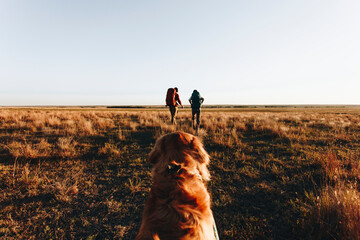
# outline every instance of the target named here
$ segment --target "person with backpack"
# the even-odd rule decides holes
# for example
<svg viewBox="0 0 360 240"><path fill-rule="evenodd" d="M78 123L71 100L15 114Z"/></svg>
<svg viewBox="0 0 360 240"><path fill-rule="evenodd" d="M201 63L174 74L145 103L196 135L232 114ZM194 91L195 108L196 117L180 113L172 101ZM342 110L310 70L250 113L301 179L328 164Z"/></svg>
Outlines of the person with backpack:
<svg viewBox="0 0 360 240"><path fill-rule="evenodd" d="M197 131L200 125L200 109L201 105L204 101L204 99L197 90L194 90L189 100L192 110L192 115L193 129ZM196 126L195 123L195 114L196 116Z"/></svg>
<svg viewBox="0 0 360 240"><path fill-rule="evenodd" d="M171 115L171 123L176 123L175 117L176 117L178 106L179 105L183 108L184 108L180 99L178 92L178 88L176 87L174 88L170 88L167 90L166 101L166 106L169 106L169 108Z"/></svg>

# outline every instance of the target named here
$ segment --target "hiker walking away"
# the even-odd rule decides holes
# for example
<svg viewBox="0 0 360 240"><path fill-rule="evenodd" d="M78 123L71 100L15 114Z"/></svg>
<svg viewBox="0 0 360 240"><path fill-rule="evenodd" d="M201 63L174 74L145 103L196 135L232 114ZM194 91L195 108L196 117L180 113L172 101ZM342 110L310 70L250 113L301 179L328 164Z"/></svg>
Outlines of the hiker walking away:
<svg viewBox="0 0 360 240"><path fill-rule="evenodd" d="M166 106L169 106L169 108L171 115L171 123L175 124L176 122L176 120L175 120L178 108L178 104L179 105L183 108L183 106L178 93L178 88L176 87L174 88L170 88L167 90L166 101Z"/></svg>
<svg viewBox="0 0 360 240"><path fill-rule="evenodd" d="M193 129L197 131L200 125L200 109L201 105L204 101L204 99L197 90L194 90L189 100L192 110L192 115ZM195 114L196 116L196 125L195 122Z"/></svg>

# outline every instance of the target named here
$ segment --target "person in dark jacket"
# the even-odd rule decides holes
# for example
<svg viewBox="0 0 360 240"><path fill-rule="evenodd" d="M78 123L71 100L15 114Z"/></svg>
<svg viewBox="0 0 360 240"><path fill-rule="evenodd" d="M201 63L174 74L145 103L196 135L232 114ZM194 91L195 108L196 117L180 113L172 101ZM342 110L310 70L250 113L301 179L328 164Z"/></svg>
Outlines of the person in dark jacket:
<svg viewBox="0 0 360 240"><path fill-rule="evenodd" d="M200 125L200 108L202 104L204 101L204 99L197 90L194 90L189 100L192 110L192 115L193 129L197 131ZM195 122L195 114L196 116L196 125Z"/></svg>

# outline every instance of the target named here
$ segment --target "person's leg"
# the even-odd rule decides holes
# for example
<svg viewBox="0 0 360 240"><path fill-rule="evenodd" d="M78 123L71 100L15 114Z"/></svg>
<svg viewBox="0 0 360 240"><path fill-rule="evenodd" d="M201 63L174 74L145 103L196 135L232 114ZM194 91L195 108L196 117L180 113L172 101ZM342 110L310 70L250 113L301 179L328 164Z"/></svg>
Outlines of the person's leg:
<svg viewBox="0 0 360 240"><path fill-rule="evenodd" d="M195 128L197 131L200 125L200 110L198 109L197 108L195 112L196 116L196 128ZM195 123L195 118L194 121Z"/></svg>
<svg viewBox="0 0 360 240"><path fill-rule="evenodd" d="M192 124L194 131L196 127L195 126L195 116L196 112L195 109L192 109Z"/></svg>
<svg viewBox="0 0 360 240"><path fill-rule="evenodd" d="M199 128L200 124L200 108L197 112L197 128Z"/></svg>
<svg viewBox="0 0 360 240"><path fill-rule="evenodd" d="M171 123L174 123L175 111L175 107L173 106L169 106L169 108L171 115Z"/></svg>
<svg viewBox="0 0 360 240"><path fill-rule="evenodd" d="M178 109L177 106L174 106L174 110L173 123L176 124L176 117Z"/></svg>

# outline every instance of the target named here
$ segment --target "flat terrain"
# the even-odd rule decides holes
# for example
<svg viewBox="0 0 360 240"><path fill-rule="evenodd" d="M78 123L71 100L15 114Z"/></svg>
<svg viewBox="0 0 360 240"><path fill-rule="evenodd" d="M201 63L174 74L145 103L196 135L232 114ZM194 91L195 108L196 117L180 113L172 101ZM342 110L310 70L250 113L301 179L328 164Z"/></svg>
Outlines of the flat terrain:
<svg viewBox="0 0 360 240"><path fill-rule="evenodd" d="M107 108L0 108L0 239L134 239L141 222L141 213L151 185L150 167L147 161L147 157L158 137L169 132L182 131L196 134L191 127L191 113L189 109L179 110L177 125L170 125L168 109L160 108L129 109ZM265 108L208 108L203 110L201 128L197 134L211 157L210 171L213 177L208 186L212 199L212 207L221 239L360 239L360 197L359 193L360 165L360 108L315 108L291 107Z"/></svg>

